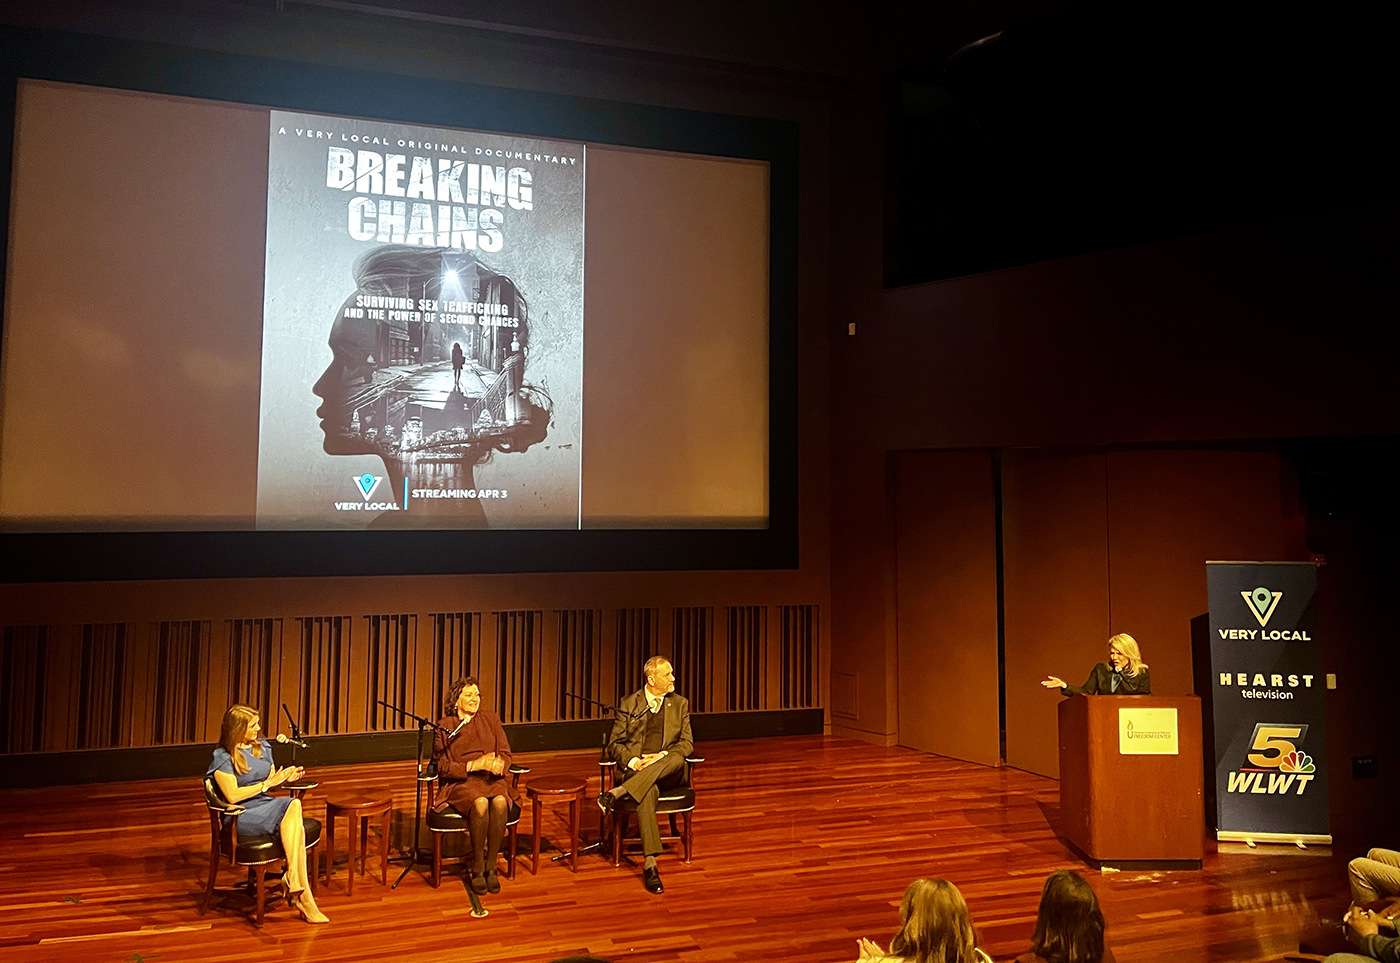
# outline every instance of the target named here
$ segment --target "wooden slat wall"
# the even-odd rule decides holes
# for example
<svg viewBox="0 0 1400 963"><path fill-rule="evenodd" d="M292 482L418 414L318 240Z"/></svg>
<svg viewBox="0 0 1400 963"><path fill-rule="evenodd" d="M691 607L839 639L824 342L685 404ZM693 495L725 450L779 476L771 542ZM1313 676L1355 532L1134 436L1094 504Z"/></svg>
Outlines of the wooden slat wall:
<svg viewBox="0 0 1400 963"><path fill-rule="evenodd" d="M673 610L671 659L676 677L677 691L688 698L692 711L705 712L713 709L713 608L706 606L678 607Z"/></svg>
<svg viewBox="0 0 1400 963"><path fill-rule="evenodd" d="M476 675L489 704L507 724L601 718L602 708L566 696L572 694L610 705L643 684L643 665L652 655L665 655L675 666L678 690L698 713L817 707L821 705L819 611L812 605L552 610L546 620L543 610L281 616L253 613L237 618L43 625L0 625L0 754L170 745L215 742L226 706L237 702L260 708L268 734L287 730L283 703L307 736L412 729L408 716L379 706L378 699L434 719L440 716L452 680ZM419 645L420 618L431 628Z"/></svg>
<svg viewBox="0 0 1400 963"><path fill-rule="evenodd" d="M204 728L204 708L208 701L207 674L210 625L209 621L167 621L151 625L156 647L154 663L146 675L149 681L150 745L186 744L200 741Z"/></svg>
<svg viewBox="0 0 1400 963"><path fill-rule="evenodd" d="M602 676L602 625L602 610L557 610L558 674L556 693L556 720L566 720L599 718L602 714Z"/></svg>
<svg viewBox="0 0 1400 963"><path fill-rule="evenodd" d="M352 632L352 619L348 616L314 616L299 618L301 680L298 695L300 725L307 734L318 735L354 731L342 726L342 714L348 702L349 681L347 664Z"/></svg>
<svg viewBox="0 0 1400 963"><path fill-rule="evenodd" d="M45 689L48 661L48 626L6 626L0 634L0 692L4 698L4 707L0 711L0 752L11 753L39 751L43 748Z"/></svg>
<svg viewBox="0 0 1400 963"><path fill-rule="evenodd" d="M544 667L543 662L542 613L538 610L496 611L496 621L497 711L503 723L541 722L541 696Z"/></svg>
<svg viewBox="0 0 1400 963"><path fill-rule="evenodd" d="M417 698L417 616L408 614L365 616L368 682L365 692L365 709L368 731L396 730L415 727L406 712L418 713ZM399 707L400 711L394 711L384 706L380 702Z"/></svg>
<svg viewBox="0 0 1400 963"><path fill-rule="evenodd" d="M127 642L132 626L125 623L82 624L78 629L80 658L76 667L78 683L77 700L76 749L107 748L138 744L131 736L131 684L127 654Z"/></svg>
<svg viewBox="0 0 1400 963"><path fill-rule="evenodd" d="M766 709L768 705L767 667L768 659L767 606L730 606L728 610L728 670L726 684L726 710L731 711L748 711Z"/></svg>
<svg viewBox="0 0 1400 963"><path fill-rule="evenodd" d="M655 608L630 608L617 611L617 636L614 670L615 698L619 698L638 689L643 683L643 668L646 661L654 655L661 654L659 635L659 610Z"/></svg>
<svg viewBox="0 0 1400 963"><path fill-rule="evenodd" d="M816 705L819 697L819 617L817 605L784 605L779 607L780 647L780 676L781 708L808 708Z"/></svg>
<svg viewBox="0 0 1400 963"><path fill-rule="evenodd" d="M222 671L217 680L211 679L210 691L223 691L224 698L210 698L210 712L215 713L213 735L206 729L206 738L217 738L218 715L227 704L242 704L260 708L270 715L287 696L282 684L283 652L283 620L273 618L241 618L226 620L223 657L211 659L211 673Z"/></svg>
<svg viewBox="0 0 1400 963"><path fill-rule="evenodd" d="M482 666L481 633L482 614L478 612L454 612L450 613L435 613L429 616L432 627L432 666L428 703L421 708L421 714L433 719L446 714L447 697L452 683L460 678L475 676L482 691L490 691L489 683L483 676Z"/></svg>

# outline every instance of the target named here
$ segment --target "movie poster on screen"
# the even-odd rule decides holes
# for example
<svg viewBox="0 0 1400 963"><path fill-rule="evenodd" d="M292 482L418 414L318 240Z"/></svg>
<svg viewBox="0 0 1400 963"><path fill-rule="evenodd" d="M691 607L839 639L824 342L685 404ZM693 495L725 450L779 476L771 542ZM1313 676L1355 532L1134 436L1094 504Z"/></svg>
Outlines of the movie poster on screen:
<svg viewBox="0 0 1400 963"><path fill-rule="evenodd" d="M584 145L554 141L275 111L270 123L257 509L258 528L577 528L579 522L583 369Z"/></svg>
<svg viewBox="0 0 1400 963"><path fill-rule="evenodd" d="M1215 760L1217 839L1330 843L1325 727L1325 686L1318 632L1316 568L1310 563L1252 563L1208 562L1207 567Z"/></svg>

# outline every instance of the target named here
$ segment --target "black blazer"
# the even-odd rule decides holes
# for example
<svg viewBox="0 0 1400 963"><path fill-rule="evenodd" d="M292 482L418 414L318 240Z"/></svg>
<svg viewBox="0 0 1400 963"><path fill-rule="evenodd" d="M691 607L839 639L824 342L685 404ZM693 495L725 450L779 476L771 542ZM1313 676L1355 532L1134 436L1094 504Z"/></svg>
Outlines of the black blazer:
<svg viewBox="0 0 1400 963"><path fill-rule="evenodd" d="M1147 668L1143 668L1137 676L1121 675L1119 692L1113 693L1111 678L1113 671L1108 663L1100 663L1095 665L1086 683L1082 686L1066 686L1060 690L1065 695L1150 695L1150 674Z"/></svg>

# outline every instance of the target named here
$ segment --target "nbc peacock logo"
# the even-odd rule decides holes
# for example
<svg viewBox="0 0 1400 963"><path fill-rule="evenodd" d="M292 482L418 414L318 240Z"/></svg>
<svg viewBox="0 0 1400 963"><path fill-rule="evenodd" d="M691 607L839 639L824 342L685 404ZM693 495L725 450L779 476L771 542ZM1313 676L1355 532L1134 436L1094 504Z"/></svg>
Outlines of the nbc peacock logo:
<svg viewBox="0 0 1400 963"><path fill-rule="evenodd" d="M1311 756L1300 750L1295 750L1286 754L1279 762L1279 771L1285 773L1314 773L1316 768Z"/></svg>

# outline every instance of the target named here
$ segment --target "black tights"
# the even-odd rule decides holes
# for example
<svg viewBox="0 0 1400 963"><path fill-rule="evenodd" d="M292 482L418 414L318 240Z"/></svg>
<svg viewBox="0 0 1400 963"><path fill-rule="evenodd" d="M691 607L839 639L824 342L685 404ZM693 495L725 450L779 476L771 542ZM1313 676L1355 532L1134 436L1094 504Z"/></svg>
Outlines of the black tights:
<svg viewBox="0 0 1400 963"><path fill-rule="evenodd" d="M496 865L496 860L504 835L507 817L508 801L504 796L488 798L482 797L475 800L468 817L473 852L472 857L472 873L476 876L481 876L488 867L494 872Z"/></svg>

